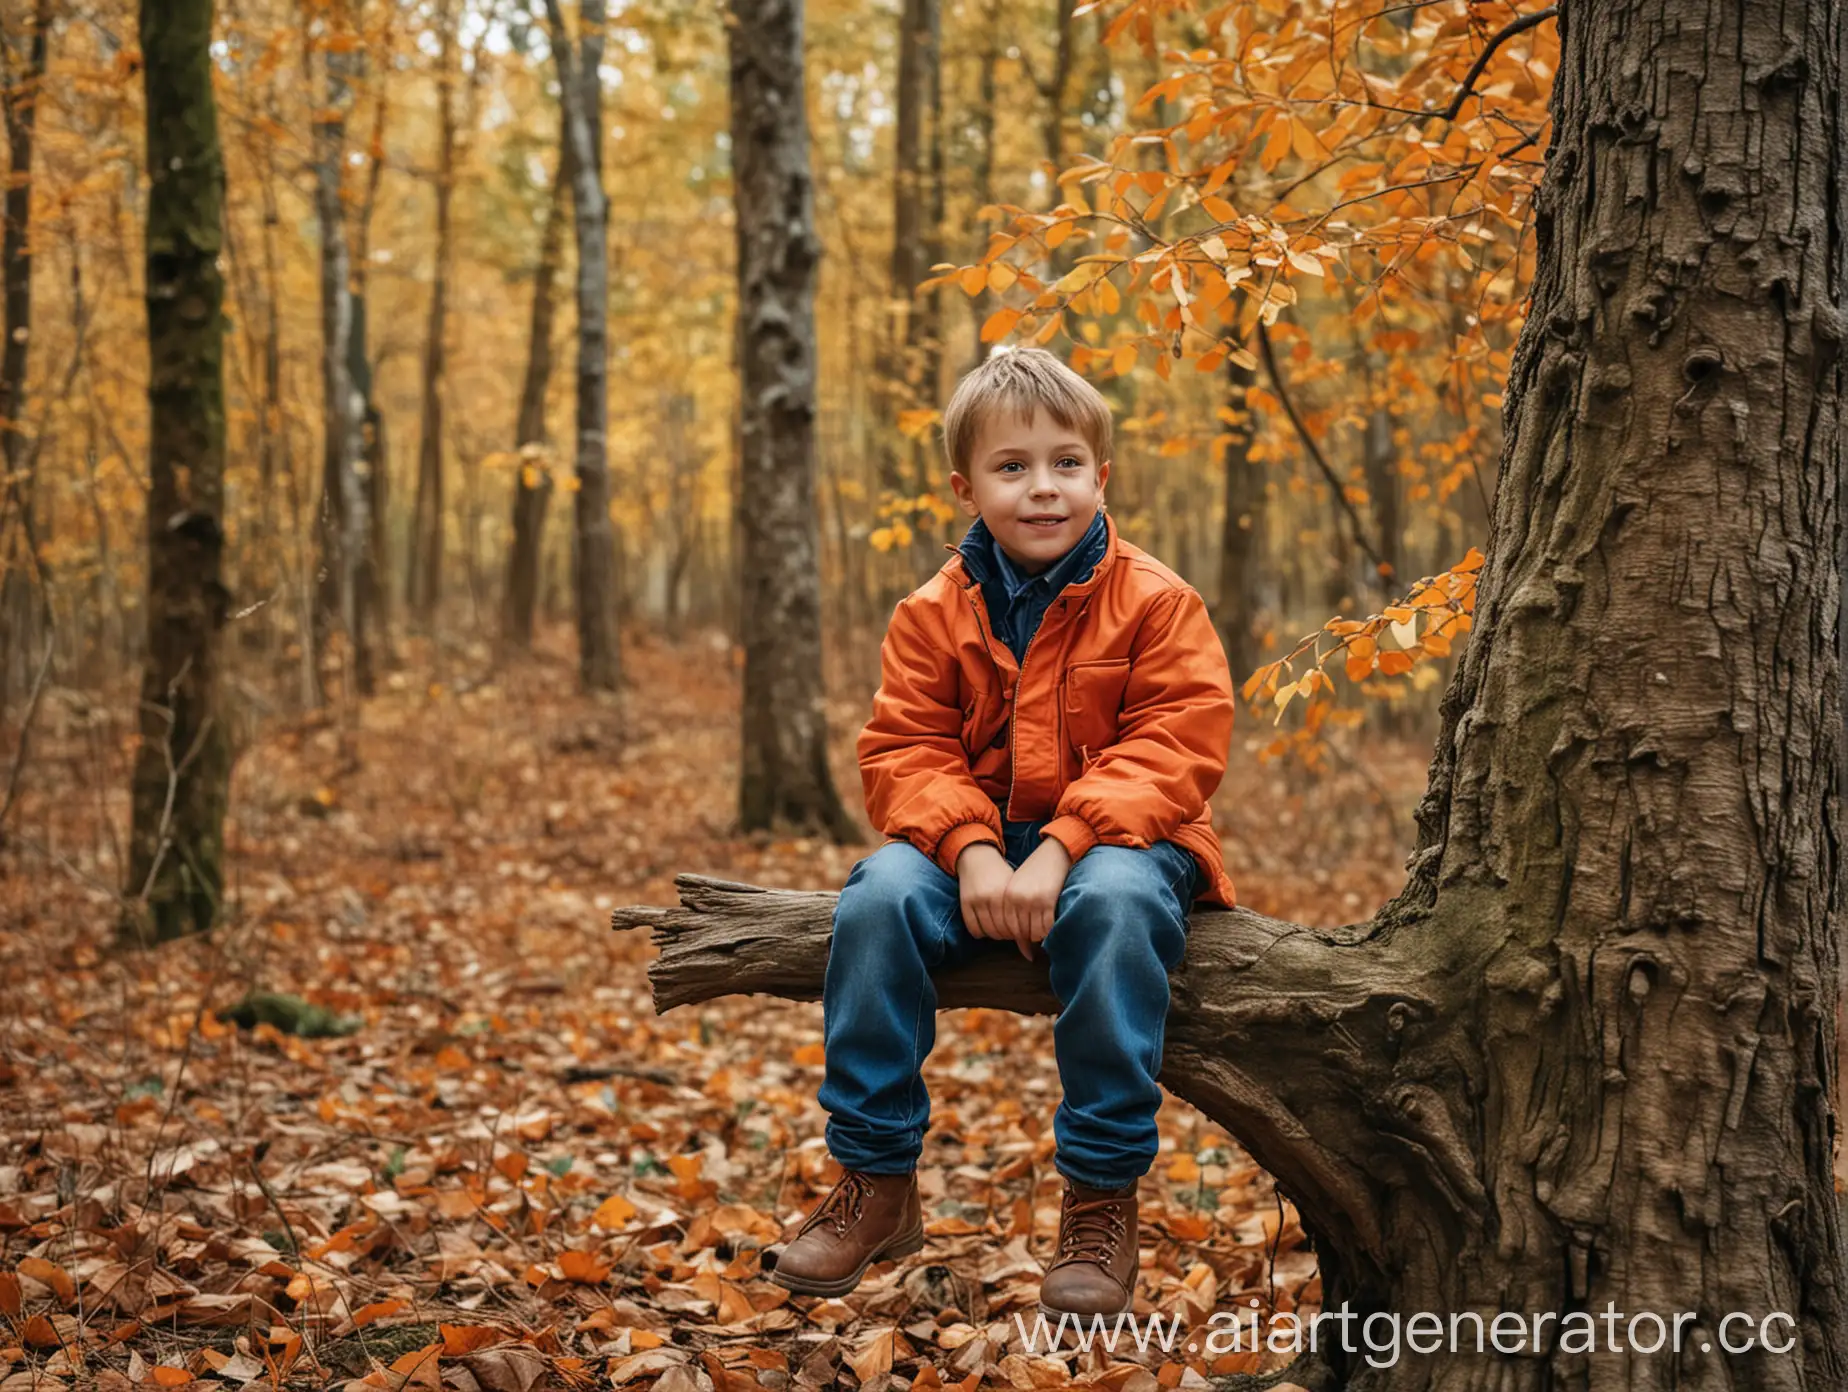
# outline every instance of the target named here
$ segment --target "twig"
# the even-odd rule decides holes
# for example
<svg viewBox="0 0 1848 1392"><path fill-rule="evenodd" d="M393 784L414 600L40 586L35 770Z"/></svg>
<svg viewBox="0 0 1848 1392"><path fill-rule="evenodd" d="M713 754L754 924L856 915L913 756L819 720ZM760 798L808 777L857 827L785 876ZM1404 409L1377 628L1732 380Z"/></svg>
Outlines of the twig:
<svg viewBox="0 0 1848 1392"><path fill-rule="evenodd" d="M47 632L45 646L21 725L19 738L9 775L4 803L0 805L0 846L4 846L4 826L7 818L16 802L28 753L32 725L39 707L55 644L55 633Z"/></svg>
<svg viewBox="0 0 1848 1392"><path fill-rule="evenodd" d="M1436 114L1447 120L1454 120L1471 93L1474 85L1502 43L1558 15L1559 5L1553 5L1514 20L1493 36L1467 72L1461 86L1449 106L1443 111Z"/></svg>
<svg viewBox="0 0 1848 1392"><path fill-rule="evenodd" d="M1337 476L1298 414L1290 398L1275 360L1267 330L1260 317L1257 326L1257 340L1267 373L1287 416L1310 456L1319 468L1351 522L1356 543L1373 563L1375 582L1384 592L1387 588L1381 568L1384 564L1372 545L1362 521L1345 492L1345 486Z"/></svg>

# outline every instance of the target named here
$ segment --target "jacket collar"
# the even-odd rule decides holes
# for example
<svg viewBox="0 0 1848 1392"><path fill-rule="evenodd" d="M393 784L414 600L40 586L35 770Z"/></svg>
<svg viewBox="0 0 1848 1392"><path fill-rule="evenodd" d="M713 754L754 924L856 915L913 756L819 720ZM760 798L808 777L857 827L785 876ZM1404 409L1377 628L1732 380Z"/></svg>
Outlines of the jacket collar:
<svg viewBox="0 0 1848 1392"><path fill-rule="evenodd" d="M943 566L942 570L965 589L998 578L991 564L993 540L984 523L978 518L959 545L945 544L945 549L955 553ZM1085 580L1064 586L1060 591L1063 596L1078 596L1089 594L1100 582L1119 554L1118 533L1113 519L1106 510L1103 515L1105 527L1104 551ZM1073 552L1082 550L1086 544L1082 539Z"/></svg>

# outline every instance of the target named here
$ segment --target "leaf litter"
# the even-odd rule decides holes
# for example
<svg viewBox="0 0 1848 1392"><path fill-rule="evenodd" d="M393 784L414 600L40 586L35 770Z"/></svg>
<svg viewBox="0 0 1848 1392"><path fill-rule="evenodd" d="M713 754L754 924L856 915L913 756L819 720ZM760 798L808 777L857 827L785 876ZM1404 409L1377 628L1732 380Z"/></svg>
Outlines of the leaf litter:
<svg viewBox="0 0 1848 1392"><path fill-rule="evenodd" d="M878 1266L844 1299L792 1296L761 1275L759 1257L839 1176L822 1143L820 1006L737 996L656 1016L648 993L646 935L606 930L615 903L673 903L672 875L687 869L773 887L837 887L870 846L734 833L738 682L709 649L635 639L625 651L631 691L616 705L576 696L562 649L512 671L457 677L455 658L421 650L359 714L275 722L240 755L227 834L231 884L224 924L209 938L123 955L109 941L129 746L123 726L43 731L0 898L0 1392L27 1387L371 1388L506 1392L561 1385L725 1392L756 1388L1040 1388L1078 1381L1133 1392L1282 1366L1281 1354L1027 1349L1012 1316L1031 1324L1041 1275L1054 1253L1060 1194L1050 1121L1059 1096L1050 1020L976 1009L945 1013L926 1073L934 1114L920 1171L928 1243L918 1256ZM1309 781L1238 747L1215 810L1243 901L1260 910L1332 926L1358 918L1397 887L1398 844L1422 782L1424 749L1400 740ZM1183 1102L1165 1098L1159 1156L1140 1189L1144 1265L1135 1308L1204 1326L1215 1309L1315 1310L1320 1284L1296 1214L1234 1141ZM866 694L830 703L835 779L848 791ZM356 1030L296 1034L275 996Z"/></svg>

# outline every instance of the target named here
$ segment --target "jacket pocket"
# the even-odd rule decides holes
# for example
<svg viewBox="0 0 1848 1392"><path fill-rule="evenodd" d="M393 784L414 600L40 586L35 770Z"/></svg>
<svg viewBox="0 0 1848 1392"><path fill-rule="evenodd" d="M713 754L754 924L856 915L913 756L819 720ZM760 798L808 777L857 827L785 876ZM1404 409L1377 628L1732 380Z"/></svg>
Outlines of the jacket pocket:
<svg viewBox="0 0 1848 1392"><path fill-rule="evenodd" d="M1126 657L1073 663L1064 673L1062 705L1066 743L1078 757L1080 769L1088 768L1103 750L1117 742L1121 709L1131 661Z"/></svg>
<svg viewBox="0 0 1848 1392"><path fill-rule="evenodd" d="M968 760L972 766L988 746L993 732L990 705L987 692L970 688L963 691L961 707L961 742Z"/></svg>

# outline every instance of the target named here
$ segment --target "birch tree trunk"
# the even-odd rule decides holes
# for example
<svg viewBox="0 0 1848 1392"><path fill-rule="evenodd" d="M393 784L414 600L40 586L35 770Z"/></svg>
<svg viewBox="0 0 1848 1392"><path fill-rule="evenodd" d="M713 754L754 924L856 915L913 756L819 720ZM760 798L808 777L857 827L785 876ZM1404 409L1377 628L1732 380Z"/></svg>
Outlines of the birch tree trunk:
<svg viewBox="0 0 1848 1392"><path fill-rule="evenodd" d="M846 843L859 835L829 773L821 662L819 543L815 503L815 288L820 246L814 227L803 75L803 18L800 0L730 0L728 26L733 180L739 281L741 618L745 655L740 823L747 830L782 824L825 832Z"/></svg>
<svg viewBox="0 0 1848 1392"><path fill-rule="evenodd" d="M340 41L344 36L332 33L323 49L327 99L315 122L315 204L321 239L321 281L323 428L322 490L316 530L319 579L316 596L314 633L320 694L326 697L328 640L336 627L342 636L341 683L344 694L354 695L364 641L360 578L369 532L366 497L359 473L359 404L355 398L351 373L354 323L350 254L342 194L342 167L345 155L345 110L351 98L351 54ZM332 23L341 27L351 18L342 6L331 14Z"/></svg>
<svg viewBox="0 0 1848 1392"><path fill-rule="evenodd" d="M1162 1081L1237 1137L1297 1206L1321 1263L1325 1310L1347 1313L1295 1380L1355 1392L1840 1388L1848 1383L1848 1270L1831 1171L1841 906L1839 576L1843 306L1843 10L1747 0L1715 8L1682 0L1565 0L1552 148L1535 210L1538 274L1508 383L1503 460L1472 634L1447 694L1405 890L1364 923L1327 933L1241 911L1197 915L1172 990ZM829 896L772 895L686 880L681 910L619 911L619 923L652 922L664 949L653 973L660 1006L739 989L819 993ZM941 1004L1053 1008L1042 967L994 962L946 987ZM1501 1338L1455 1347L1450 1319L1472 1314ZM1438 1339L1408 1337L1417 1313L1437 1316Z"/></svg>
<svg viewBox="0 0 1848 1392"><path fill-rule="evenodd" d="M580 45L573 49L558 0L547 0L553 50L559 73L570 150L577 267L577 422L572 569L579 647L580 682L587 691L616 691L621 673L616 604L615 541L610 514L610 489L607 459L608 405L608 289L607 204L601 180L601 91L598 73L604 45L605 0L580 0Z"/></svg>
<svg viewBox="0 0 1848 1392"><path fill-rule="evenodd" d="M233 750L220 703L219 644L230 596L221 582L225 449L221 249L226 185L212 85L212 0L142 0L139 21L147 118L146 301L149 349L149 435L147 654L139 707L140 740L131 787L131 840L123 931L143 943L210 927L218 912L223 882L223 827Z"/></svg>

